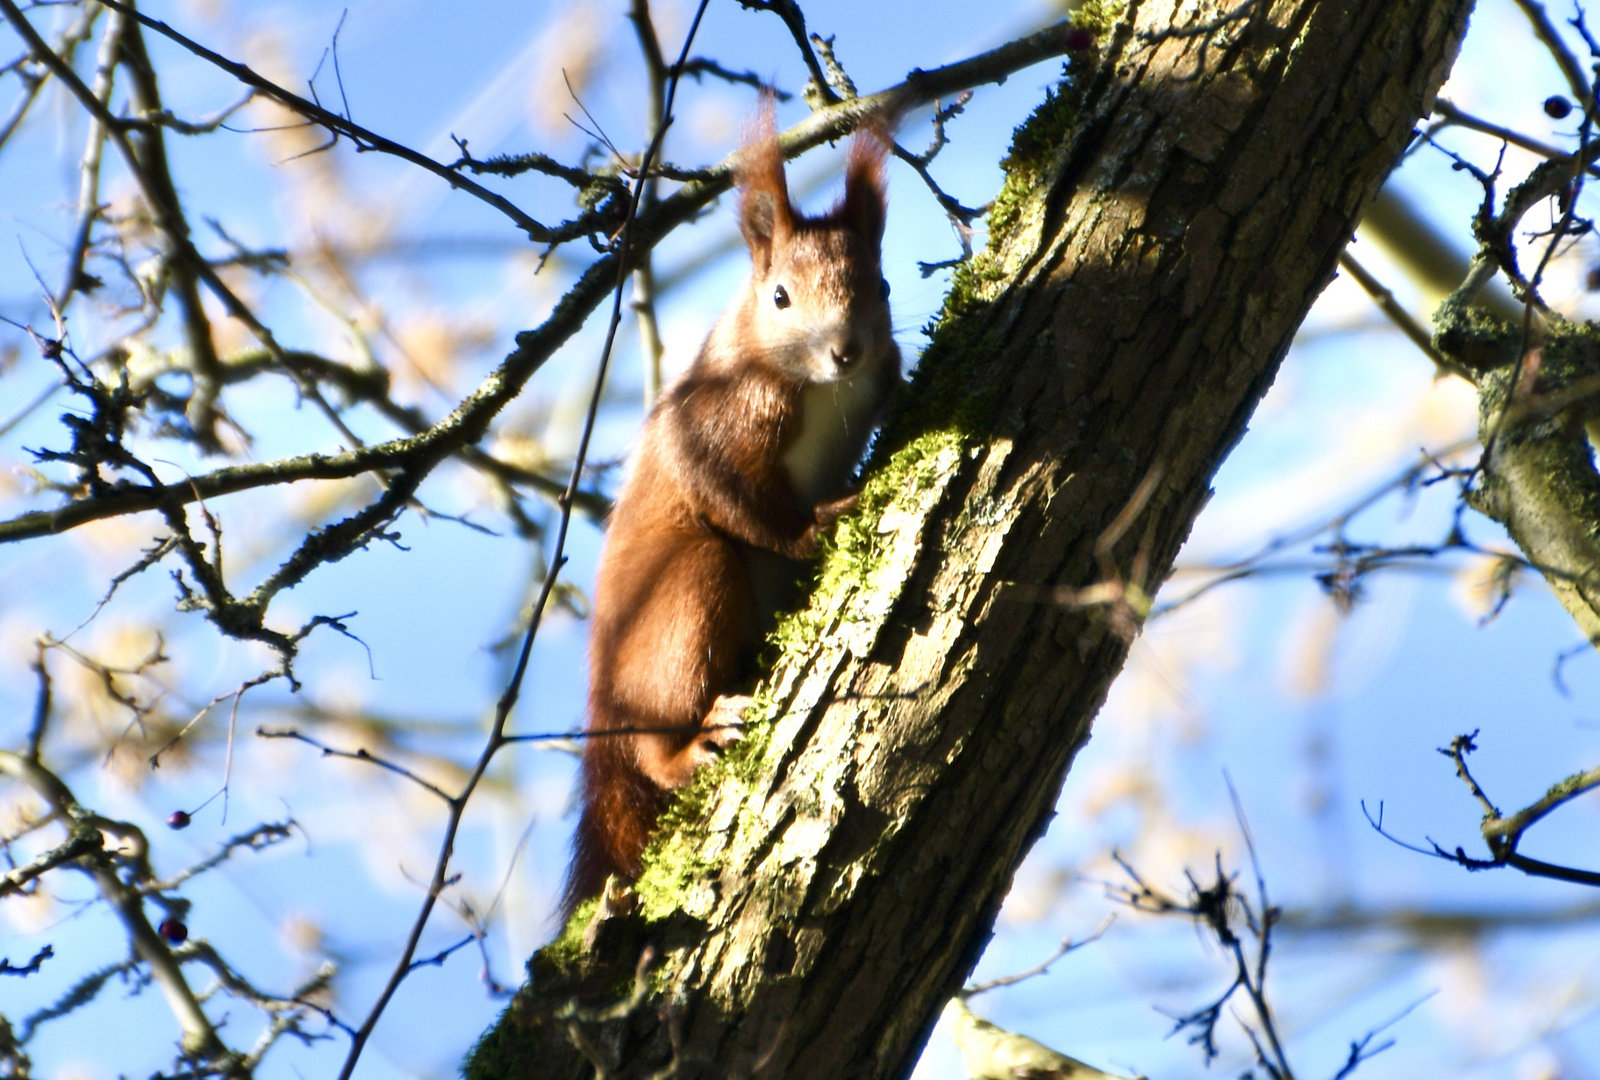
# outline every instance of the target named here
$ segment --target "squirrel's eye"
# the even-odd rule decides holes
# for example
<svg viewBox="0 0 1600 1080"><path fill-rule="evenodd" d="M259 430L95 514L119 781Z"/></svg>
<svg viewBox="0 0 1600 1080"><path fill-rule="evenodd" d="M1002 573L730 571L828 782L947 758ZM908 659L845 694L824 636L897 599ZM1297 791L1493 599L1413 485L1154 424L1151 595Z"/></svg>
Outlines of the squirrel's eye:
<svg viewBox="0 0 1600 1080"><path fill-rule="evenodd" d="M880 284L880 298L886 300L889 298L891 290L890 285L886 278L882 278Z"/></svg>
<svg viewBox="0 0 1600 1080"><path fill-rule="evenodd" d="M780 309L784 309L791 305L790 297L783 285L779 284L775 289L773 299L775 306Z"/></svg>

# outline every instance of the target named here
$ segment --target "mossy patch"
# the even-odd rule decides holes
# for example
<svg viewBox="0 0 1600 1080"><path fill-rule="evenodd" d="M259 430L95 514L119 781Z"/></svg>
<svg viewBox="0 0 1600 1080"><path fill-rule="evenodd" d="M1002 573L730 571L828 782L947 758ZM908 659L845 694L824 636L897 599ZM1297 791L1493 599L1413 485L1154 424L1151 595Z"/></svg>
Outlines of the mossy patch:
<svg viewBox="0 0 1600 1080"><path fill-rule="evenodd" d="M1061 81L1014 131L1011 145L1001 165L1006 177L987 214L987 239L983 249L955 267L943 306L924 329L931 342L920 360L908 399L915 414L917 432L950 425L982 431L996 391L992 379L982 378L982 360L1000 346L999 332L985 316L1036 249L1045 216L1045 197L1052 170L1062 159L1078 118L1089 66L1076 60L1064 67ZM1121 16L1125 4L1108 1L1085 5L1073 18L1102 38Z"/></svg>
<svg viewBox="0 0 1600 1080"><path fill-rule="evenodd" d="M583 956L585 950L584 941L585 929L592 920L600 902L597 896L579 903L558 937L538 951L529 963L546 965L558 971L565 972L574 969Z"/></svg>
<svg viewBox="0 0 1600 1080"><path fill-rule="evenodd" d="M1006 177L987 215L988 238L984 249L956 267L942 309L925 330L933 341L930 352L961 327L961 322L994 299L1001 284L1009 279L1009 265L1019 237L1033 217L1039 198L1039 186L1077 115L1078 95L1073 92L1070 68L1061 86L1046 90L1046 98L1014 132L1011 148L1001 164Z"/></svg>
<svg viewBox="0 0 1600 1080"><path fill-rule="evenodd" d="M698 771L662 814L655 833L641 860L641 872L633 888L639 902L639 914L649 923L685 909L688 890L716 872L719 862L706 854L707 811L713 795L744 798L763 764L771 733L771 702L764 685L756 693L756 704L747 710L745 736L712 764ZM726 790L733 784L740 785L737 793Z"/></svg>
<svg viewBox="0 0 1600 1080"><path fill-rule="evenodd" d="M1576 793L1586 790L1593 785L1594 779L1590 772L1580 772L1571 775L1551 786L1546 793L1542 801L1555 802L1571 798Z"/></svg>
<svg viewBox="0 0 1600 1080"><path fill-rule="evenodd" d="M1472 377L1479 394L1480 439L1496 447L1481 475L1465 495L1469 505L1506 526L1531 558L1555 536L1573 537L1579 529L1591 543L1600 543L1600 484L1585 426L1594 431L1594 416L1582 387L1600 374L1600 323L1570 321L1548 314L1535 323L1508 322L1472 305L1466 297L1452 296L1435 311L1434 345ZM1559 596L1569 587L1566 579L1550 579Z"/></svg>
<svg viewBox="0 0 1600 1080"><path fill-rule="evenodd" d="M1126 0L1085 0L1072 15L1074 25L1090 30L1099 38L1105 37L1122 18L1127 8Z"/></svg>
<svg viewBox="0 0 1600 1080"><path fill-rule="evenodd" d="M888 537L879 529L887 511L899 501L912 502L939 476L940 462L950 449L959 449L966 441L966 432L958 426L949 426L917 435L886 456L869 474L855 511L839 521L830 536L825 539L816 583L807 606L783 618L769 639L779 652L777 662L806 653L829 621L842 592L866 586L881 565Z"/></svg>
<svg viewBox="0 0 1600 1080"><path fill-rule="evenodd" d="M1454 295L1441 304L1434 314L1434 346L1468 371L1479 389L1481 414L1486 421L1500 413L1513 389L1519 399L1554 395L1579 381L1600 374L1600 323L1570 321L1552 315L1525 330L1521 324L1507 321ZM1540 434L1536 425L1530 425L1518 435ZM1526 348L1528 358L1518 370Z"/></svg>
<svg viewBox="0 0 1600 1080"><path fill-rule="evenodd" d="M1439 352L1457 361L1475 374L1514 362L1521 338L1521 329L1460 296L1451 296L1441 303L1433 313L1434 330L1433 345Z"/></svg>

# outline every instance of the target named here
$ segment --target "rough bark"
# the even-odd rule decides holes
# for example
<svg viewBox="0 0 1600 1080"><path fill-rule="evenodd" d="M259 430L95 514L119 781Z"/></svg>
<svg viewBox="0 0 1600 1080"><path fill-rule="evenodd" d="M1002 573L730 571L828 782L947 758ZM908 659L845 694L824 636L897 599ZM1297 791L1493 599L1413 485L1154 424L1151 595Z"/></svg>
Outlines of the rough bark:
<svg viewBox="0 0 1600 1080"><path fill-rule="evenodd" d="M1143 0L1100 38L1099 53L1018 131L986 254L963 270L903 408L884 438L858 519L844 524L809 608L779 632L784 651L763 700L767 720L670 810L639 883L529 962L532 979L468 1062L473 1077L647 1076L902 1077L909 1072L938 1012L978 958L1017 864L1048 822L1066 771L1126 654L1148 583L1161 580L1208 494L1209 479L1244 427L1359 218L1446 74L1471 7L1468 0L1262 0L1227 19L1232 3Z"/></svg>
<svg viewBox="0 0 1600 1080"><path fill-rule="evenodd" d="M1600 479L1587 429L1600 433L1593 421L1600 413L1600 323L1570 323L1554 314L1507 322L1456 297L1442 305L1436 315L1435 345L1478 387L1480 406L1480 440L1486 448L1480 463L1480 473L1466 495L1471 506L1502 524L1528 560L1537 569L1591 644L1600 649Z"/></svg>

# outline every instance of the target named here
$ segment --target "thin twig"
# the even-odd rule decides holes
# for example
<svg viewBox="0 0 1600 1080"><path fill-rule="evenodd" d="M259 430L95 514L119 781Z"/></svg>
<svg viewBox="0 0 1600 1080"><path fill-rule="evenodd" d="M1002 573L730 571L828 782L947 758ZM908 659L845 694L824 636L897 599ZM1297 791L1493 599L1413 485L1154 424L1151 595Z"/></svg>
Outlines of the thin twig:
<svg viewBox="0 0 1600 1080"><path fill-rule="evenodd" d="M789 30L809 74L805 95L808 101L815 99L825 105L836 104L840 99L834 92L812 47L803 12L793 0L739 0L740 5L748 9L770 11L777 15Z"/></svg>
<svg viewBox="0 0 1600 1080"><path fill-rule="evenodd" d="M1347 248L1340 256L1340 266L1350 274L1372 298L1384 315L1441 370L1472 381L1466 368L1440 353L1433 345L1430 333L1395 299L1391 291L1354 258Z"/></svg>
<svg viewBox="0 0 1600 1080"><path fill-rule="evenodd" d="M141 894L125 880L108 853L85 855L85 868L127 932L135 956L149 968L183 1032L184 1051L212 1064L223 1075L233 1074L238 1055L226 1047L185 978L171 950L148 920ZM149 848L142 832L133 826L100 818L83 808L63 782L40 763L0 749L0 771L32 788L63 818L115 834L134 846L136 860Z"/></svg>
<svg viewBox="0 0 1600 1080"><path fill-rule="evenodd" d="M258 851L290 839L298 823L292 817L284 821L264 823L231 838L213 855L165 879L148 881L138 884L138 891L146 895L173 891L189 880L215 868L232 857L233 853L242 848Z"/></svg>
<svg viewBox="0 0 1600 1080"><path fill-rule="evenodd" d="M27 70L19 61L16 68L25 85L14 104L11 113L0 121L0 149L4 146L19 127L53 73L50 68L42 66L36 72ZM92 4L81 5L77 17L58 39L52 50L70 63L75 61L77 47L89 38L102 9Z"/></svg>
<svg viewBox="0 0 1600 1080"><path fill-rule="evenodd" d="M1512 867L1531 877L1541 877L1594 887L1600 887L1600 872L1584 870L1533 859L1512 850L1510 844L1502 844L1501 853L1488 859L1473 858L1459 845L1450 850L1426 836L1427 847L1402 839L1385 828L1383 819L1384 805L1380 800L1376 817L1362 800L1361 809L1371 828L1390 842L1408 850L1456 864L1472 872Z"/></svg>
<svg viewBox="0 0 1600 1080"><path fill-rule="evenodd" d="M43 962L54 955L53 946L45 943L30 959L20 966L12 965L8 958L0 958L0 975L5 975L25 977L35 974L42 968Z"/></svg>
<svg viewBox="0 0 1600 1080"><path fill-rule="evenodd" d="M1584 103L1590 102L1590 74L1567 45L1560 32L1551 21L1543 4L1535 0L1513 0L1528 19L1536 35L1545 46L1560 68L1574 96Z"/></svg>
<svg viewBox="0 0 1600 1080"><path fill-rule="evenodd" d="M326 128L335 135L350 138L362 150L376 151L398 157L442 178L453 187L465 191L499 210L536 242L551 242L552 232L503 197L462 176L460 172L417 151L388 139L279 86L252 70L248 65L231 60L187 37L166 23L143 14L118 0L95 0L107 7L137 19L142 24L231 75L240 82L295 112Z"/></svg>
<svg viewBox="0 0 1600 1080"><path fill-rule="evenodd" d="M106 131L99 119L91 117L83 156L80 163L80 178L77 221L62 283L55 295L53 308L65 312L72 296L87 284L85 262L94 223L100 215L99 193L100 175ZM113 12L108 19L98 56L92 91L103 106L109 103L124 26L123 15Z"/></svg>
<svg viewBox="0 0 1600 1080"><path fill-rule="evenodd" d="M643 406L647 413L653 406L662 386L662 361L664 350L656 312L656 290L651 251L643 250L633 275L633 297L630 305L638 324L643 372ZM648 0L632 0L629 18L633 22L645 65L645 75L649 90L646 117L648 141L655 143L658 127L665 116L664 103L668 74L651 13ZM646 211L657 202L657 181L654 176L645 176L639 208ZM664 156L664 145L659 155ZM647 173L641 165L641 174Z"/></svg>
<svg viewBox="0 0 1600 1080"><path fill-rule="evenodd" d="M304 734L296 729L274 729L258 726L254 732L258 737L266 739L288 739L304 743L320 750L323 756L341 758L369 763L406 778L449 804L455 799L441 788L404 767L361 748L352 751L335 748Z"/></svg>
<svg viewBox="0 0 1600 1080"><path fill-rule="evenodd" d="M1447 99L1441 98L1435 100L1434 113L1443 118L1445 122L1492 136L1548 159L1567 159L1571 156L1569 152L1531 137L1521 132L1482 119L1460 109ZM1600 176L1600 167L1591 164L1586 167L1591 175Z"/></svg>
<svg viewBox="0 0 1600 1080"><path fill-rule="evenodd" d="M101 851L105 840L98 830L90 828L74 830L63 843L42 853L24 865L11 868L0 880L0 898L22 891L29 882L56 868L70 863L89 853Z"/></svg>
<svg viewBox="0 0 1600 1080"><path fill-rule="evenodd" d="M272 333L222 280L215 270L194 247L169 178L164 186L144 168L144 158L133 146L125 129L65 62L50 49L11 0L0 0L0 9L40 62L47 65L90 114L105 127L155 216L162 231L177 249L177 264L192 271L223 304L229 315L242 321L293 377L306 397L314 402L351 446L361 447L361 442L325 400L314 383L297 374L290 359ZM209 348L209 326L197 294L190 300L180 291L180 302L185 312L192 347ZM145 17L112 0L105 0L117 9L145 21Z"/></svg>
<svg viewBox="0 0 1600 1080"><path fill-rule="evenodd" d="M964 998L970 998L1000 988L1013 985L1047 973L1050 966L1066 955L1098 940L1116 920L1115 912L1108 915L1092 933L1083 939L1064 938L1059 946L1049 957L1039 964L1022 972L1002 977L964 988L960 995Z"/></svg>

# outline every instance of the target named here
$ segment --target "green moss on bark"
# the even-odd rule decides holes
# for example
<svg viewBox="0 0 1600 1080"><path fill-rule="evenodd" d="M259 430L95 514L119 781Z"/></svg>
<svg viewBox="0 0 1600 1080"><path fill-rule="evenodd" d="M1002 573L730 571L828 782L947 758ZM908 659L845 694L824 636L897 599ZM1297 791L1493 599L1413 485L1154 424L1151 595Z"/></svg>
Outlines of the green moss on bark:
<svg viewBox="0 0 1600 1080"><path fill-rule="evenodd" d="M931 341L919 361L907 399L913 405L901 414L916 420L901 424L907 440L929 430L950 427L976 434L986 431L995 388L975 376L976 361L1000 346L1002 330L990 324L987 314L1033 250L1044 223L1045 207L1040 194L1048 185L1051 169L1063 158L1077 115L1088 64L1076 60L1064 67L1062 82L1047 91L1045 99L1014 132L1010 149L1001 164L1006 177L987 214L987 240L982 250L954 268L947 296L938 315L923 329ZM1101 34L1115 22L1123 4L1097 4L1087 18L1081 10L1075 19Z"/></svg>

